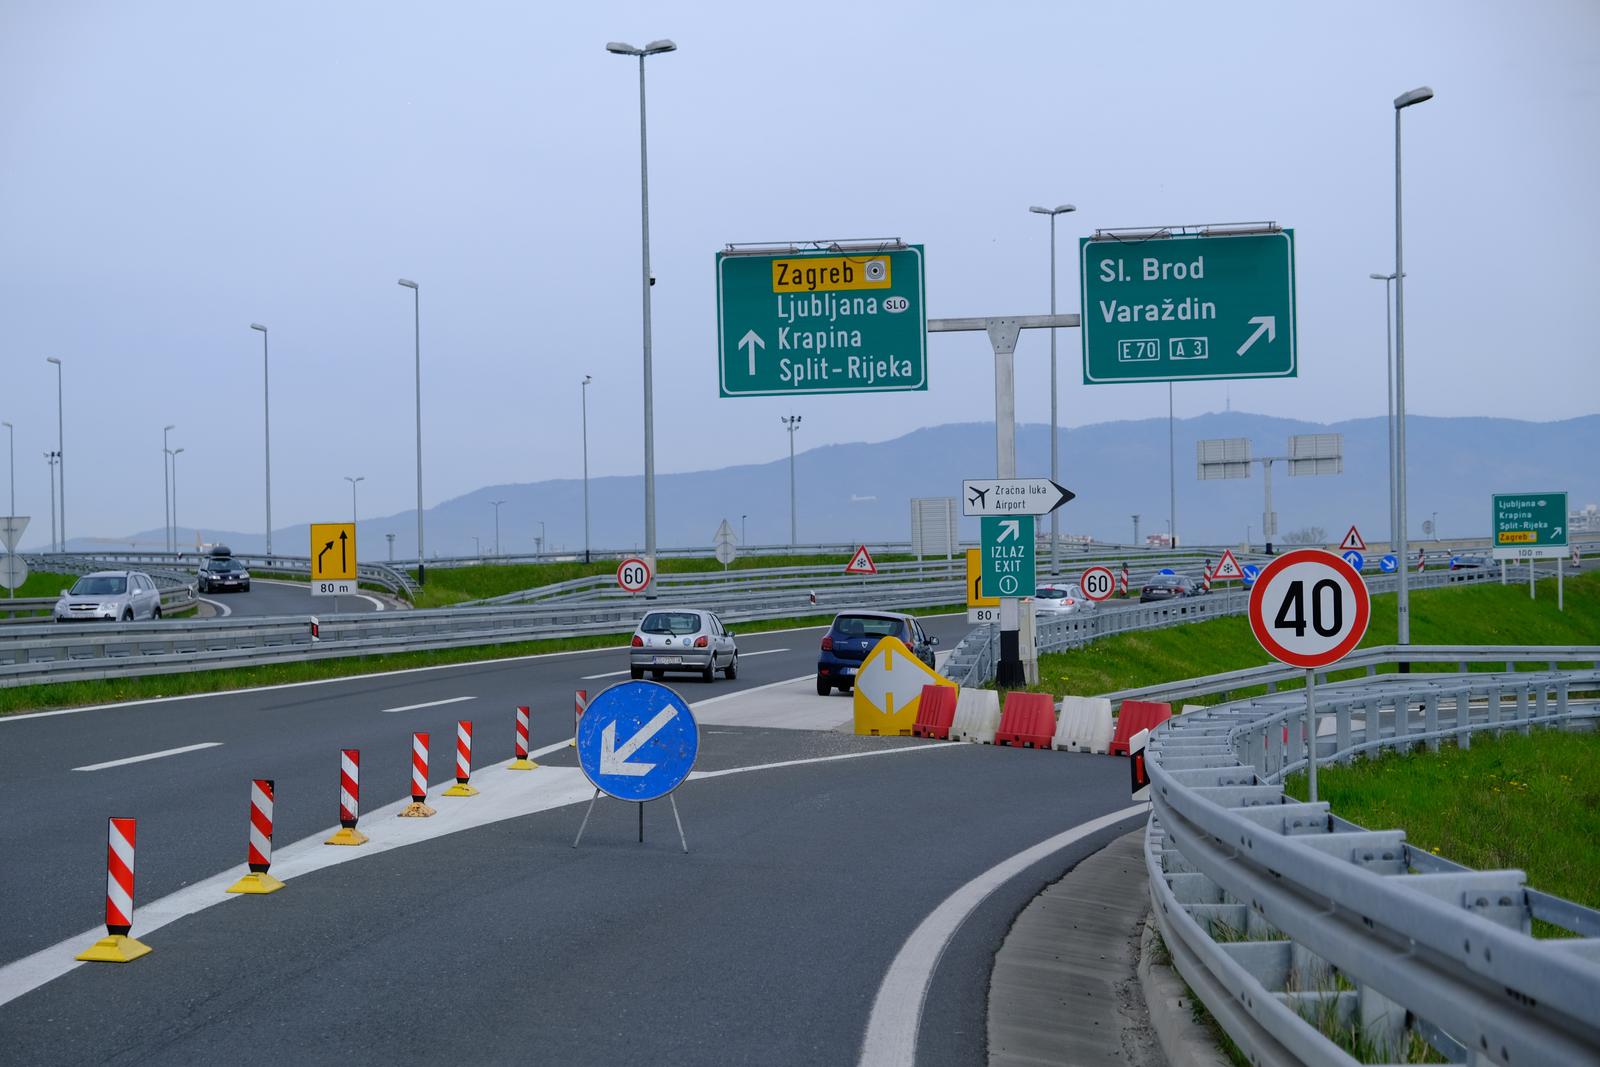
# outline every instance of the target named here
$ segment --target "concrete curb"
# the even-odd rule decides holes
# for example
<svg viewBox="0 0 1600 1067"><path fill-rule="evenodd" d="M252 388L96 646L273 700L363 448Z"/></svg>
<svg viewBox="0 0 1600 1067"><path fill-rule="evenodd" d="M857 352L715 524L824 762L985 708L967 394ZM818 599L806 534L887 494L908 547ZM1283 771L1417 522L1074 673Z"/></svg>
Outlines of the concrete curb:
<svg viewBox="0 0 1600 1067"><path fill-rule="evenodd" d="M1137 971L1151 1023L1169 1067L1230 1067L1230 1062L1204 1025L1194 1019L1192 1011L1193 996L1170 963L1155 962L1156 929L1148 915L1143 923Z"/></svg>

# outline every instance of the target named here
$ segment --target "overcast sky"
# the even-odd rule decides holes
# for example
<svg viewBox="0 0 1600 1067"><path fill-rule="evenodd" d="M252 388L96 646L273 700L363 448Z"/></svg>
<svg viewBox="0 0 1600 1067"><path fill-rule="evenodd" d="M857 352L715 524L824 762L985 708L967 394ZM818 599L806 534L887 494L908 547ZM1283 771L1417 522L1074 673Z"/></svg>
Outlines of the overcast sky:
<svg viewBox="0 0 1600 1067"><path fill-rule="evenodd" d="M347 515L350 475L362 475L362 515L393 513L415 504L412 295L396 278L420 281L426 504L482 486L580 474L579 380L589 373L591 473L630 474L642 469L637 62L605 53L605 42L674 38L680 51L648 61L657 471L705 469L786 454L782 414L804 415L798 445L889 438L923 425L993 418L992 360L981 333L932 337L927 393L718 400L713 254L727 242L896 237L925 245L930 317L1048 311L1049 225L1029 204L1077 204L1058 224L1061 311L1077 311L1076 241L1096 228L1267 220L1296 228L1300 377L1231 386L1234 408L1328 421L1384 411L1384 291L1368 274L1393 268L1393 97L1425 83L1438 97L1405 113L1408 392L1413 413L1557 419L1595 412L1599 385L1593 287L1600 274L1600 3L1260 4L703 3L103 3L3 0L0 20L0 417L16 423L17 511L37 517L27 542L48 540L47 451L56 441L54 354L65 364L67 518L74 538L162 526L161 426L177 423L182 523L248 531L263 525L261 321L271 328L273 518L276 525ZM1082 386L1077 331L1059 336L1064 424L1166 413L1165 386ZM1018 419L1048 420L1048 338L1030 333L1018 348ZM1177 388L1179 415L1222 409L1229 387L1205 382Z"/></svg>

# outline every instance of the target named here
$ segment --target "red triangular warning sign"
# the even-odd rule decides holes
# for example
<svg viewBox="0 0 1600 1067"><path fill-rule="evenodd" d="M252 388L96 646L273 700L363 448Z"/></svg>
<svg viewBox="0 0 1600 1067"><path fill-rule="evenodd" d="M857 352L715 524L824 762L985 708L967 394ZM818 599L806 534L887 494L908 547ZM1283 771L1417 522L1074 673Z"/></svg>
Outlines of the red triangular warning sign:
<svg viewBox="0 0 1600 1067"><path fill-rule="evenodd" d="M866 546L862 545L856 551L845 569L845 573L856 574L873 575L878 572Z"/></svg>
<svg viewBox="0 0 1600 1067"><path fill-rule="evenodd" d="M1240 579L1244 576L1242 570L1230 549L1227 549L1211 573L1212 580L1233 579Z"/></svg>
<svg viewBox="0 0 1600 1067"><path fill-rule="evenodd" d="M1353 550L1363 552L1367 551L1367 545L1355 526L1353 524L1338 547L1342 551L1348 551Z"/></svg>

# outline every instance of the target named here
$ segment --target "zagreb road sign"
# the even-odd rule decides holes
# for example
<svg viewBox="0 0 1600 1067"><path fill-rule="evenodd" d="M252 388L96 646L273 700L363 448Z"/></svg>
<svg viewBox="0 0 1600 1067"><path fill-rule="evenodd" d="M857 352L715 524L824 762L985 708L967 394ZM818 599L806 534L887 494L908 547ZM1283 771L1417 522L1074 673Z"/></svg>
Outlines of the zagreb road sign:
<svg viewBox="0 0 1600 1067"><path fill-rule="evenodd" d="M983 592L1005 598L1032 597L1036 590L1036 569L1034 517L1029 514L1010 518L984 516L980 521L981 543L981 581Z"/></svg>
<svg viewBox="0 0 1600 1067"><path fill-rule="evenodd" d="M1319 549L1303 549L1286 553L1267 564L1253 584L1248 609L1250 626L1261 646L1277 661L1308 669L1325 667L1343 658L1359 644L1367 629L1370 616L1370 600L1362 576L1342 558Z"/></svg>
<svg viewBox="0 0 1600 1067"><path fill-rule="evenodd" d="M1116 578L1108 567L1097 565L1087 568L1081 575L1079 585L1085 598L1098 603L1108 599L1116 592Z"/></svg>
<svg viewBox="0 0 1600 1067"><path fill-rule="evenodd" d="M720 252L716 258L719 344L719 390L722 397L926 390L927 386L923 247L913 245L867 250L764 253Z"/></svg>
<svg viewBox="0 0 1600 1067"><path fill-rule="evenodd" d="M698 752L698 727L689 706L674 691L659 683L644 681L623 681L608 688L591 700L578 722L576 744L580 767L595 788L617 799L628 801L653 801L671 792L689 775Z"/></svg>
<svg viewBox="0 0 1600 1067"><path fill-rule="evenodd" d="M354 523L311 523L310 528L311 572L311 591L314 596L354 595L357 589L356 528Z"/></svg>
<svg viewBox="0 0 1600 1067"><path fill-rule="evenodd" d="M619 586L625 591L632 593L641 592L649 586L652 576L650 566L644 559L633 557L623 560L619 565L616 573Z"/></svg>
<svg viewBox="0 0 1600 1067"><path fill-rule="evenodd" d="M1086 384L1287 377L1297 374L1293 230L1247 234L1080 240L1084 380Z"/></svg>
<svg viewBox="0 0 1600 1067"><path fill-rule="evenodd" d="M1559 558L1567 554L1568 497L1566 491L1540 493L1494 494L1492 505L1493 530L1491 543L1493 559L1514 559Z"/></svg>
<svg viewBox="0 0 1600 1067"><path fill-rule="evenodd" d="M1063 504L1075 499L1075 494L1048 478L1029 478L1025 479L971 479L963 481L963 516L1045 515L1052 512Z"/></svg>

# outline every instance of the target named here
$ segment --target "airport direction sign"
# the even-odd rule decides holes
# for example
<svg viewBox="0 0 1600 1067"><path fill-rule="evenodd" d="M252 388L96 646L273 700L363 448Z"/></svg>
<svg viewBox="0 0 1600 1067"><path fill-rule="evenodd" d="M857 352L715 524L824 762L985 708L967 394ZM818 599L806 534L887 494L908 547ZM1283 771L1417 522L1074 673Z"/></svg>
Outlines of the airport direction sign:
<svg viewBox="0 0 1600 1067"><path fill-rule="evenodd" d="M354 523L311 523L310 528L311 570L311 591L314 596L354 595L357 589L356 527Z"/></svg>
<svg viewBox="0 0 1600 1067"><path fill-rule="evenodd" d="M922 245L907 245L874 250L763 253L719 252L716 257L720 396L729 397L927 390L926 327Z"/></svg>
<svg viewBox="0 0 1600 1067"><path fill-rule="evenodd" d="M1022 478L1018 479L968 479L963 481L963 515L970 517L1022 515L1046 515L1075 498L1076 494L1048 478Z"/></svg>
<svg viewBox="0 0 1600 1067"><path fill-rule="evenodd" d="M1036 552L1034 518L1031 514L1012 517L983 516L980 520L981 546L981 583L984 593L1005 598L1032 597L1036 590Z"/></svg>
<svg viewBox="0 0 1600 1067"><path fill-rule="evenodd" d="M1290 377L1297 374L1294 249L1292 229L1247 234L1108 239L1083 238L1080 244L1084 384Z"/></svg>
<svg viewBox="0 0 1600 1067"><path fill-rule="evenodd" d="M658 683L640 680L619 682L598 694L589 703L578 723L576 745L580 768L595 788L619 800L643 802L658 799L674 790L691 772L698 752L698 726L687 703L671 689Z"/></svg>
<svg viewBox="0 0 1600 1067"><path fill-rule="evenodd" d="M1568 497L1565 491L1551 492L1492 494L1492 530L1491 545L1493 558L1514 560L1548 558L1559 558L1567 554Z"/></svg>

